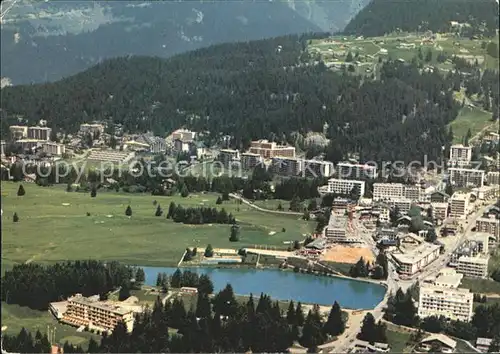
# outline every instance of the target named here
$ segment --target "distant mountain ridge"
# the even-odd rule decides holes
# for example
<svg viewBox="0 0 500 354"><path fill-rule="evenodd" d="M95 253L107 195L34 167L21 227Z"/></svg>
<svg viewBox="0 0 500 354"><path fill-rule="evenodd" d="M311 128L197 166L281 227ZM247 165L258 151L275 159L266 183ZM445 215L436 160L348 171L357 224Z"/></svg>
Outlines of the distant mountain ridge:
<svg viewBox="0 0 500 354"><path fill-rule="evenodd" d="M183 52L219 43L259 39L297 33L335 31L342 30L352 18L369 0L305 1L290 0L278 1L239 1L227 0L210 2L199 0L140 2L136 1L103 1L99 2L79 1L66 2L55 0L46 2L19 0L2 21L1 39L2 43L1 60L2 77L10 79L13 84L34 83L57 80L84 70L108 58L131 55L141 55L167 57Z"/></svg>

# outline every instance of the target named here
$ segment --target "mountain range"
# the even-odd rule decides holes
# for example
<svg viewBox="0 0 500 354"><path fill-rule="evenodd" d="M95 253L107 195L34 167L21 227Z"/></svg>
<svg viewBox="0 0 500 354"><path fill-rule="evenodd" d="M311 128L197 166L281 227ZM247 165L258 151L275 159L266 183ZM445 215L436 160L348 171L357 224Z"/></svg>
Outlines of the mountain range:
<svg viewBox="0 0 500 354"><path fill-rule="evenodd" d="M244 41L307 32L335 32L343 30L351 18L367 4L369 0L338 0L334 1L302 0L261 1L249 0L240 1L226 0L213 1L191 0L142 2L138 1L60 1L4 0L2 5L1 58L1 71L4 84L23 84L55 81L84 70L108 58L132 55L168 57L183 52L224 42Z"/></svg>

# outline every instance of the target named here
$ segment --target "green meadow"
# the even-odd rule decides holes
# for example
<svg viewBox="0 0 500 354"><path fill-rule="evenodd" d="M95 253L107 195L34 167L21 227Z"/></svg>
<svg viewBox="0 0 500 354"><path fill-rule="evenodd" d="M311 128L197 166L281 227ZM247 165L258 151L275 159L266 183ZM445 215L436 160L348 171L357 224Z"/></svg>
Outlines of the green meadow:
<svg viewBox="0 0 500 354"><path fill-rule="evenodd" d="M98 191L96 198L91 198L89 193L67 192L63 186L41 187L34 184L23 184L26 194L21 197L17 196L18 183L2 183L2 266L9 267L16 263L31 262L51 262L82 259L115 260L134 265L169 266L176 265L186 247L204 247L209 243L216 248L238 248L259 245L268 245L285 248L284 241L299 240L314 229L314 222L305 222L298 216L278 215L255 210L244 204L239 204L234 200L226 201L221 205L216 205L217 193L192 194L185 198L178 196L166 197L143 194L128 194L111 191ZM229 242L230 225L186 225L166 219L165 215L171 201L184 206L201 206L223 208L234 215L241 227L240 242ZM164 210L164 216L155 217L156 206L152 204L156 200ZM125 209L129 204L134 212L130 218L125 215ZM19 222L13 223L13 213L18 213Z"/></svg>

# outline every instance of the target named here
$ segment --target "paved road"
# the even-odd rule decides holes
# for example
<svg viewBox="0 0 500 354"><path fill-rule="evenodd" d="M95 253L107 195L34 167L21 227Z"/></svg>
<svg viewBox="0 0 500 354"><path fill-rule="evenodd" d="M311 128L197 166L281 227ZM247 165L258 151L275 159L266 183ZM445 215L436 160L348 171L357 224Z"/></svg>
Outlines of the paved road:
<svg viewBox="0 0 500 354"><path fill-rule="evenodd" d="M287 215L291 215L300 216L304 213L288 211L283 211L273 210L262 208L256 205L239 195L234 193L230 193L229 196L235 199L241 200L243 203L257 210L264 212L278 214Z"/></svg>

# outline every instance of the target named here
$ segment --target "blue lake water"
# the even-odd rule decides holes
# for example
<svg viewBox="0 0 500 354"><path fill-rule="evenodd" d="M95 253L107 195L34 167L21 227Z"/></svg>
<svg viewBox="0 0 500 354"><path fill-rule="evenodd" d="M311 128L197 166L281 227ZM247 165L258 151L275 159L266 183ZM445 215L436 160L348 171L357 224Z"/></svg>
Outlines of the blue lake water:
<svg viewBox="0 0 500 354"><path fill-rule="evenodd" d="M383 299L386 289L382 285L343 278L319 276L299 273L287 272L276 269L258 269L216 268L181 268L181 270L190 270L200 274L207 274L211 279L214 285L214 291L217 292L225 287L230 282L236 294L243 295L253 294L257 298L261 292L267 294L276 300L291 300L322 305L331 305L336 300L343 308L358 309L368 309L373 308ZM164 272L170 275L178 268L168 267L142 267L145 272L147 285L155 285L158 273Z"/></svg>

